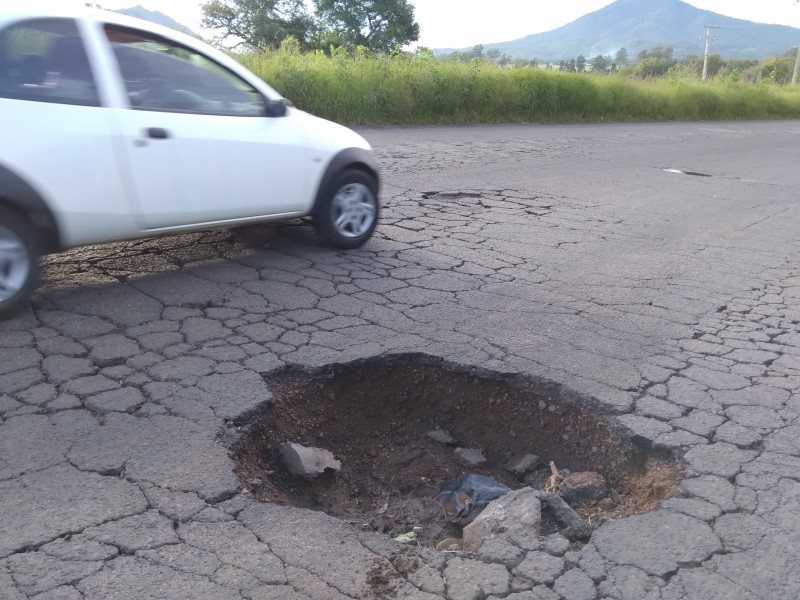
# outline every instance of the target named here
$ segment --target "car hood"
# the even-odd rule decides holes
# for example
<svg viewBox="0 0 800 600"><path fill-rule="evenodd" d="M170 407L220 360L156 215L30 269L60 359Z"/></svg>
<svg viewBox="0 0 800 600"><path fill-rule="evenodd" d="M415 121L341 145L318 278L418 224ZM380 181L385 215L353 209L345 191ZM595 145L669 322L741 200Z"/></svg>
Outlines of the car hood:
<svg viewBox="0 0 800 600"><path fill-rule="evenodd" d="M297 119L302 125L307 135L310 145L322 150L328 150L332 152L351 147L360 148L371 151L371 146L363 137L354 131L342 125L315 116L295 108L290 108L292 118Z"/></svg>

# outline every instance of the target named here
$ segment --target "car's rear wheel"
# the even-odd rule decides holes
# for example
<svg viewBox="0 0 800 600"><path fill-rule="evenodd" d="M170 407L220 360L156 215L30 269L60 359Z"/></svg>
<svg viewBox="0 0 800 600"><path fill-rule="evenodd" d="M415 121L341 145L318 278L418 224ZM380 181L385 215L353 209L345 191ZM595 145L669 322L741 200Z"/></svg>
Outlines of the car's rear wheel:
<svg viewBox="0 0 800 600"><path fill-rule="evenodd" d="M0 320L6 319L13 315L26 305L30 296L38 281L40 245L36 231L29 221L13 211L0 207Z"/></svg>
<svg viewBox="0 0 800 600"><path fill-rule="evenodd" d="M346 249L359 247L371 236L377 224L379 211L378 196L378 184L376 178L370 174L356 169L348 169L341 172L322 193L313 215L315 228L324 241L334 247Z"/></svg>

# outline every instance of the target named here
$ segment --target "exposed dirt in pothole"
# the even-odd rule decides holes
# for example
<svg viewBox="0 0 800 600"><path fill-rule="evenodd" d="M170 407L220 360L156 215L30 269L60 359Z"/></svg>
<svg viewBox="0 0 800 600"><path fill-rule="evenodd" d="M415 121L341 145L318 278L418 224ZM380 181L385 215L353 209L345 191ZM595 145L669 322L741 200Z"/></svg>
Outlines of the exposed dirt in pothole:
<svg viewBox="0 0 800 600"><path fill-rule="evenodd" d="M594 524L603 519L647 512L676 487L677 475L674 467L641 454L614 429L609 420L564 397L556 384L487 377L442 367L435 359L408 356L332 368L316 375L292 371L270 381L275 401L271 409L234 448L239 478L258 500L324 511L363 529L394 535L415 530L420 544L431 546L457 532L446 522L437 496L443 483L469 472L489 476L514 489L529 485L542 489L551 473L548 463L552 460L561 470L598 472L606 477L612 490L608 498L575 508ZM310 482L291 476L279 461L277 447L286 441L329 450L343 463L339 473L327 473ZM489 462L480 468L466 469L456 460L453 448L434 441L425 434L436 427L444 429L457 439L461 447L481 449ZM540 467L521 480L503 468L507 461L518 453L532 453L543 459ZM556 524L544 524L554 530Z"/></svg>

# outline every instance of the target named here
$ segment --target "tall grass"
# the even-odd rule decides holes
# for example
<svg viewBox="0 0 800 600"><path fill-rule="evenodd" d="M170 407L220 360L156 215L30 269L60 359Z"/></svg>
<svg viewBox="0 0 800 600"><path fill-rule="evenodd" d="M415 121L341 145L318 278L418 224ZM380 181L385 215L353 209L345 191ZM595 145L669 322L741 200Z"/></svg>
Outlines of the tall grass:
<svg viewBox="0 0 800 600"><path fill-rule="evenodd" d="M764 82L755 85L728 79L715 82L668 78L647 81L633 80L611 75L579 74L544 70L536 67L504 68L488 61L449 62L422 56L373 56L366 53L334 52L331 57L320 53L301 53L288 46L278 51L238 55L237 59L287 97L298 107L325 118L347 124L429 124L659 120L701 120L800 118L800 91L783 88Z"/></svg>

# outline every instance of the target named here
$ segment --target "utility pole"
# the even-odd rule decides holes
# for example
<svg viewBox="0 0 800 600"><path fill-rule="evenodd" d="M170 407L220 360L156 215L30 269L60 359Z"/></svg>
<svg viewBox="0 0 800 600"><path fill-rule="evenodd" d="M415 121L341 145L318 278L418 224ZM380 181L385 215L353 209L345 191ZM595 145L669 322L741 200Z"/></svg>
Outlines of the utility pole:
<svg viewBox="0 0 800 600"><path fill-rule="evenodd" d="M711 30L720 28L719 26L707 25L706 28L706 37L703 69L702 76L702 80L705 81L707 77L708 61L709 52L711 39Z"/></svg>

